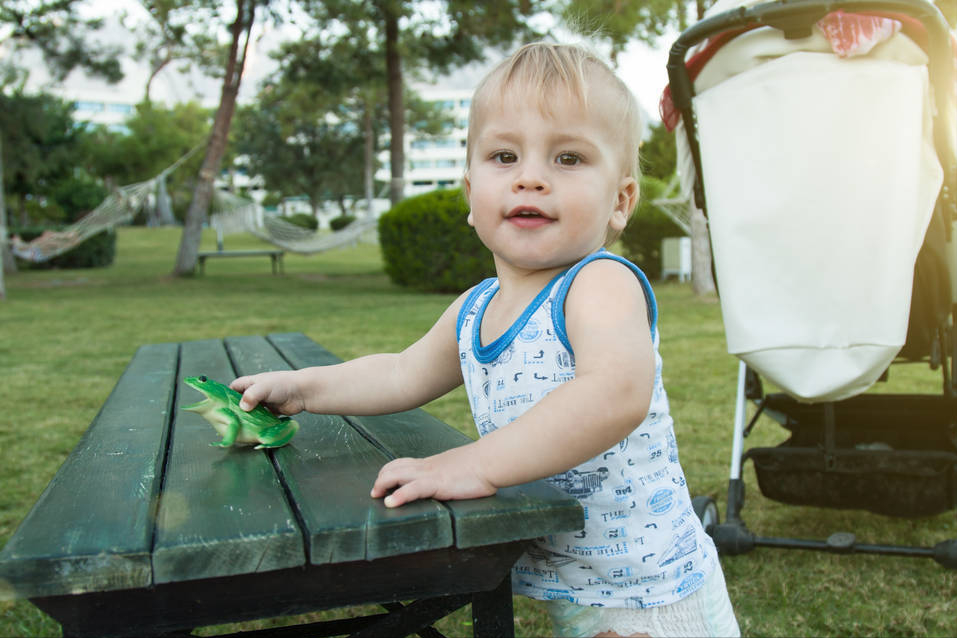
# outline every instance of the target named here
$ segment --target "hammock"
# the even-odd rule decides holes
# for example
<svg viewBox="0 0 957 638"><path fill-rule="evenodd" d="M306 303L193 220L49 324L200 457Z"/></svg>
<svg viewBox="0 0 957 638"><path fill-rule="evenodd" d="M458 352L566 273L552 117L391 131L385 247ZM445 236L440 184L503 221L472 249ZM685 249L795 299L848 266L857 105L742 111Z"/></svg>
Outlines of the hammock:
<svg viewBox="0 0 957 638"><path fill-rule="evenodd" d="M28 243L15 234L9 241L11 252L19 258L39 263L45 262L70 250L94 235L123 223L130 222L154 195L156 199L159 223L175 223L171 213L166 185L167 176L189 158L201 145L192 149L152 179L120 187L108 196L92 211L62 231L46 231Z"/></svg>
<svg viewBox="0 0 957 638"><path fill-rule="evenodd" d="M652 200L651 204L667 216L688 235L691 236L691 209L690 204L691 200L688 194L683 192L678 181L677 177L672 179L667 188L667 196Z"/></svg>
<svg viewBox="0 0 957 638"><path fill-rule="evenodd" d="M70 250L97 233L132 220L143 207L155 196L159 224L175 223L169 205L169 196L166 190L166 177L197 150L197 146L155 177L146 181L120 187L108 196L92 211L73 224L60 231L46 231L28 243L15 234L9 241L11 252L19 258L39 263L47 261ZM288 222L277 216L264 216L261 207L255 202L226 191L217 190L213 198L210 223L221 239L223 234L247 232L289 251L304 254L312 254L356 243L365 235L375 233L376 220L356 221L343 230L328 234L320 234Z"/></svg>
<svg viewBox="0 0 957 638"><path fill-rule="evenodd" d="M372 236L377 226L377 221L373 219L358 220L341 230L331 233L320 233L291 223L279 216L271 215L263 215L261 207L255 202L226 191L218 191L214 197L210 224L217 232L218 237L228 234L247 232L288 251L303 254L314 254L332 249L355 244L367 235Z"/></svg>
<svg viewBox="0 0 957 638"><path fill-rule="evenodd" d="M28 243L15 234L10 240L10 248L14 255L23 259L39 263L47 261L70 250L97 233L121 223L128 222L137 214L149 197L155 190L158 177L147 181L120 187L93 210L73 224L61 231L45 231L37 238Z"/></svg>

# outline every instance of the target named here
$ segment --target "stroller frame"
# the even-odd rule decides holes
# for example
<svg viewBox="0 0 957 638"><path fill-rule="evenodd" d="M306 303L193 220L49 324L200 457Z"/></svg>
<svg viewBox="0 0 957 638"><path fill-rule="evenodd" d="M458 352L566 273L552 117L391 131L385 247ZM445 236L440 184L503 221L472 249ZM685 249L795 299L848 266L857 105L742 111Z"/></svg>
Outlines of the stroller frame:
<svg viewBox="0 0 957 638"><path fill-rule="evenodd" d="M741 517L745 488L741 473L743 462L753 460L762 494L785 503L851 509L858 508L899 516L923 516L957 508L957 341L952 330L957 321L957 304L950 300L950 325L942 324L933 329L926 358L932 369L942 369L943 389L942 395L863 394L843 400L814 404L801 403L783 393L765 394L758 374L740 361L737 383L732 452L725 523L721 523L713 498L704 495L694 498L695 509L721 553L743 554L758 546L846 553L863 553L932 558L946 568L957 569L957 539L943 540L931 548L858 543L854 533L834 532L825 541L759 536L750 531ZM705 19L684 31L672 46L667 66L672 101L684 124L695 172L694 195L696 206L708 215L692 99L696 93L684 59L689 49L719 34L766 26L777 28L787 39L806 38L817 21L834 10L903 14L919 20L927 30L928 71L936 100L935 122L952 108L946 97L954 85L955 73L948 27L936 7L924 0L781 0L746 8L739 8ZM934 126L935 142L945 177L934 214L949 238L957 215L957 158L946 125ZM744 441L763 413L792 431L792 437L779 447L744 450ZM887 469L904 477L896 503L873 488L872 477ZM907 433L916 436L925 449L897 449L900 440L894 437L904 418L921 422ZM808 485L825 485L829 486L810 498L799 493ZM894 446L870 448L865 441L894 441ZM747 424L747 401L753 401L758 409ZM900 502L913 503L901 511Z"/></svg>

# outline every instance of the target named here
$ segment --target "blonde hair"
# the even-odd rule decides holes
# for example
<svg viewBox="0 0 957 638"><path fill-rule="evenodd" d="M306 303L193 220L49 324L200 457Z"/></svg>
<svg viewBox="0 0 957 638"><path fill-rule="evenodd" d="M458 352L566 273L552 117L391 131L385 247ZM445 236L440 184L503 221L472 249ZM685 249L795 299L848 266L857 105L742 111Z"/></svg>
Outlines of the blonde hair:
<svg viewBox="0 0 957 638"><path fill-rule="evenodd" d="M589 108L589 88L601 81L618 99L594 104L596 108L603 109L610 125L620 125L620 135L622 142L622 164L626 174L638 180L640 176L638 154L641 132L640 110L636 98L624 83L598 55L581 45L537 42L524 45L490 71L476 88L470 107L467 146L466 172L470 165L475 133L482 113L490 104L501 103L509 92L517 87L536 97L542 113L549 113L554 98L561 94L578 99L583 108Z"/></svg>

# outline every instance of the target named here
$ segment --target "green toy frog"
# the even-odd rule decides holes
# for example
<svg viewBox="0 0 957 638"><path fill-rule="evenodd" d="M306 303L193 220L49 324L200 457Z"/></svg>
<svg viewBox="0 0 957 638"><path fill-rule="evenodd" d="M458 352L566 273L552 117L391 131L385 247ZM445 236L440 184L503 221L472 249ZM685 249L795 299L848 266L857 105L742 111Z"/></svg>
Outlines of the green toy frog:
<svg viewBox="0 0 957 638"><path fill-rule="evenodd" d="M280 447L288 443L299 429L299 423L287 416L277 417L262 405L257 405L253 410L246 412L239 407L241 394L225 385L204 376L195 376L184 379L185 384L203 393L206 398L196 403L184 407L181 409L198 413L206 419L222 437L221 441L212 443L213 446L229 447L235 444L249 444L258 443L255 449Z"/></svg>

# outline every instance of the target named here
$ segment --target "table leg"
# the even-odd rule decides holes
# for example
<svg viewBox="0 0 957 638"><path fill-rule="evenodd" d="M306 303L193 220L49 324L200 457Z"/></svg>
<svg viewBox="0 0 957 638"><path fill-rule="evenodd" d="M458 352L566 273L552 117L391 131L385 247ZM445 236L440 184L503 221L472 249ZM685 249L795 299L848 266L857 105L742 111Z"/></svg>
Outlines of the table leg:
<svg viewBox="0 0 957 638"><path fill-rule="evenodd" d="M474 638L514 638L514 628L511 580L511 574L507 573L502 582L493 590L473 594L472 599L473 631Z"/></svg>
<svg viewBox="0 0 957 638"><path fill-rule="evenodd" d="M415 601L407 605L390 605L386 608L391 612L386 617L352 634L350 638L368 638L390 636L403 637L429 627L438 620L448 615L469 602L469 595L461 594Z"/></svg>

